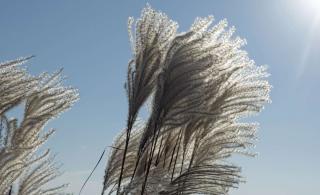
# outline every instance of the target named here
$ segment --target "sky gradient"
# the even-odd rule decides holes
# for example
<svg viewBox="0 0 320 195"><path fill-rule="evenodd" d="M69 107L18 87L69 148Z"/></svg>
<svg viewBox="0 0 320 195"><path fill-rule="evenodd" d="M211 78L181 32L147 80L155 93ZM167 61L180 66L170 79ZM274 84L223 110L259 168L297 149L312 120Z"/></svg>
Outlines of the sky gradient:
<svg viewBox="0 0 320 195"><path fill-rule="evenodd" d="M113 139L125 125L127 106L125 91L123 87L126 75L127 64L131 56L127 32L127 18L131 16L138 17L142 8L149 2L152 7L166 13L169 17L178 22L180 31L186 31L197 16L214 15L216 22L224 18L237 29L236 34L247 40L248 44L245 48L258 65L268 64L270 76L269 81L273 87L271 93L272 104L268 105L259 116L252 118L260 123L256 150L259 154L258 158L234 157L233 162L243 167L243 176L247 178L247 183L241 184L239 189L231 191L231 195L286 195L319 194L320 174L319 137L320 101L320 6L311 6L306 2L315 0L269 0L265 1L247 0L228 0L224 1L212 0L193 1L189 0L163 1L112 1L94 0L90 1L44 0L37 0L22 1L0 1L0 61L10 60L21 56L36 55L28 64L28 68L32 74L38 74L45 71L52 72L62 67L67 78L66 83L79 89L80 101L70 110L48 124L46 128L56 128L57 132L44 147L50 147L58 156L57 160L63 163L64 175L55 182L70 182L69 191L77 194L83 182L96 162L103 149L112 144ZM106 161L104 156L104 160L83 192L84 195L99 194L102 186L102 179Z"/></svg>

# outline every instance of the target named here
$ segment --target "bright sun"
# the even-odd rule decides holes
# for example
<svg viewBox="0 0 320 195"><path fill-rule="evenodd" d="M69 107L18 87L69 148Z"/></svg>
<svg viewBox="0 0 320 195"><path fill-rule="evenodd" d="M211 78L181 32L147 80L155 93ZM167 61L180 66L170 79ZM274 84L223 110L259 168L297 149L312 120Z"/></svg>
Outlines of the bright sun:
<svg viewBox="0 0 320 195"><path fill-rule="evenodd" d="M303 16L303 18L309 21L312 20L317 23L320 22L320 0L285 0L290 4L287 4L293 6L297 13L300 13L304 15L298 15L299 17Z"/></svg>
<svg viewBox="0 0 320 195"><path fill-rule="evenodd" d="M307 9L311 9L309 11L311 10L317 13L318 14L320 14L320 0L304 0L300 2L302 3L303 5L304 3L307 8Z"/></svg>

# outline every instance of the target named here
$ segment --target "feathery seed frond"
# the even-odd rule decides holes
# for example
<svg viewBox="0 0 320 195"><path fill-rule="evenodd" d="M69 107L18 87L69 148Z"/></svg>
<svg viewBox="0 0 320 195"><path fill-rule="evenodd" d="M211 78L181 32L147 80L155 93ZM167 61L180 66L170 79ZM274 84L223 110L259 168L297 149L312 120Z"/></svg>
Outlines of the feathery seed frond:
<svg viewBox="0 0 320 195"><path fill-rule="evenodd" d="M205 18L197 18L191 27L187 32L175 35L168 40L163 55L157 63L157 74L147 74L150 72L139 72L139 80L149 79L153 80L153 86L150 91L154 91L151 114L144 126L131 130L132 139L125 139L125 131L115 142L116 149L112 151L106 170L103 192L107 189L111 189L110 193L116 191L120 194L226 194L230 188L237 187L238 183L242 181L240 174L240 168L226 162L227 158L236 153L251 156L255 156L250 150L255 139L256 123L240 123L240 119L256 113L260 112L264 104L269 102L270 85L266 79L268 75L264 66L256 66L254 62L242 48L246 43L246 41L234 36L235 28L226 29L228 21L224 20L211 27L214 18L210 16ZM143 19L138 22L141 32L147 32L149 23L155 19L154 14L145 14L145 10L152 9L148 6L143 12ZM146 36L147 40L139 38L135 40L148 46L155 46L153 36ZM129 77L128 81L135 80L137 73L129 67ZM148 50L140 50L139 56L149 56ZM138 97L149 97L150 93L146 91L141 91L143 95ZM129 87L128 94L133 94L134 87ZM117 182L120 173L124 182ZM128 160L118 163L122 156ZM129 97L129 109L132 102ZM172 31L170 25L167 31Z"/></svg>
<svg viewBox="0 0 320 195"><path fill-rule="evenodd" d="M0 116L1 120L0 133L0 194L6 194L10 191L11 194L27 195L32 194L56 194L59 188L49 189L47 190L43 189L44 185L55 177L57 173L49 157L49 150L38 157L35 156L38 149L54 132L54 130L42 133L45 124L72 106L74 102L78 99L78 92L73 88L61 86L61 71L52 75L44 74L38 77L33 77L27 74L26 70L19 66L31 58L29 57L16 60L3 63L0 66ZM22 120L19 124L17 119L7 119L7 112L18 105L25 106Z"/></svg>

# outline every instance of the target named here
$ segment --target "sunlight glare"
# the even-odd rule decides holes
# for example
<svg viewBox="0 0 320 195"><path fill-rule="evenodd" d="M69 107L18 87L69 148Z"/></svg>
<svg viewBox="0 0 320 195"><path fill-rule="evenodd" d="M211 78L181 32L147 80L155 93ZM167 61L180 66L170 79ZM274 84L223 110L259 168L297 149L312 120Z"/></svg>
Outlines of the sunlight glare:
<svg viewBox="0 0 320 195"><path fill-rule="evenodd" d="M320 14L320 0L303 0L302 2L306 8L310 11L315 12L317 15Z"/></svg>
<svg viewBox="0 0 320 195"><path fill-rule="evenodd" d="M300 0L300 7L302 8L306 8L303 10L309 14L311 14L311 25L306 36L306 43L301 56L301 60L297 71L297 77L300 78L304 73L307 68L307 67L309 56L313 46L315 37L317 36L318 28L320 24L320 0Z"/></svg>

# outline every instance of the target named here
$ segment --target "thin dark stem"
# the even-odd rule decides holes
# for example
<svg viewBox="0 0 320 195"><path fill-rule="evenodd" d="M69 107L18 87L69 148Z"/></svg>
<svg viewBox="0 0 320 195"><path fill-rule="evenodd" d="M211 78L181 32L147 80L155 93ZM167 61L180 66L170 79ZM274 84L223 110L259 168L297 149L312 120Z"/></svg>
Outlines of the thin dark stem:
<svg viewBox="0 0 320 195"><path fill-rule="evenodd" d="M180 137L180 131L175 145L173 149L170 161L168 169L169 171L171 168L171 166L173 159L176 148Z"/></svg>
<svg viewBox="0 0 320 195"><path fill-rule="evenodd" d="M173 179L174 174L177 161L179 153L181 143L182 135L182 130L181 128L179 135L178 145L177 152L174 164L172 173L171 178L171 182Z"/></svg>
<svg viewBox="0 0 320 195"><path fill-rule="evenodd" d="M139 163L141 155L140 152L140 150L137 155L137 159L133 173L131 177L131 181L130 181L131 183L134 177Z"/></svg>
<svg viewBox="0 0 320 195"><path fill-rule="evenodd" d="M157 156L155 163L155 166L157 166L159 161L161 149L163 140L163 136L162 135L159 148Z"/></svg>
<svg viewBox="0 0 320 195"><path fill-rule="evenodd" d="M127 152L130 139L131 129L132 129L133 121L134 121L133 118L130 118L128 121L128 126L126 136L126 141L123 155L121 169L119 177L117 192L117 195L120 194L120 190L121 184L124 168L126 157Z"/></svg>
<svg viewBox="0 0 320 195"><path fill-rule="evenodd" d="M160 131L159 129L156 133L157 127L157 122L155 125L154 137L153 135L151 150L150 158L148 162L148 166L146 172L147 170L145 177L144 182L142 186L141 195L143 195L145 190L148 177L149 173L153 158L154 153L156 146L157 141L160 133Z"/></svg>
<svg viewBox="0 0 320 195"><path fill-rule="evenodd" d="M8 195L12 195L13 189L12 191L12 186L11 184L10 189L8 193Z"/></svg>
<svg viewBox="0 0 320 195"><path fill-rule="evenodd" d="M124 150L124 149L112 146L107 146L116 150Z"/></svg>
<svg viewBox="0 0 320 195"><path fill-rule="evenodd" d="M87 178L81 188L79 192L79 195L80 195L86 184L90 178L97 167L101 161L103 156L104 156L105 150L106 149L104 149L98 161L88 177Z"/></svg>
<svg viewBox="0 0 320 195"><path fill-rule="evenodd" d="M163 163L163 168L165 168L166 162L166 158L167 152L165 151L165 147L166 147L165 145L163 150L164 154Z"/></svg>
<svg viewBox="0 0 320 195"><path fill-rule="evenodd" d="M183 151L182 162L180 172L180 176L182 174L184 163L186 153L187 149L186 146L187 148L186 144L185 147Z"/></svg>
<svg viewBox="0 0 320 195"><path fill-rule="evenodd" d="M197 132L195 142L194 148L193 149L192 154L189 165L187 171L188 172L190 172L191 166L192 166L195 154L196 151L198 147L198 143L199 137L200 137L199 132ZM185 189L185 181L187 180L185 180L182 185L182 192L180 193L183 193L183 189ZM181 177L181 174L180 175Z"/></svg>

